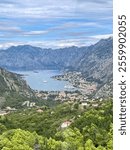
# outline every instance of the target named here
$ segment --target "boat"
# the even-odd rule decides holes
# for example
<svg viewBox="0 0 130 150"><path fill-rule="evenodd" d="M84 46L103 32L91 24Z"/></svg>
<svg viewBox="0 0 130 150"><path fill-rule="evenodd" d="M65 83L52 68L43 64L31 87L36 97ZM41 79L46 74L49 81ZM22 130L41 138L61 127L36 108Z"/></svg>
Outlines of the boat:
<svg viewBox="0 0 130 150"><path fill-rule="evenodd" d="M42 82L47 83L47 81L45 80Z"/></svg>

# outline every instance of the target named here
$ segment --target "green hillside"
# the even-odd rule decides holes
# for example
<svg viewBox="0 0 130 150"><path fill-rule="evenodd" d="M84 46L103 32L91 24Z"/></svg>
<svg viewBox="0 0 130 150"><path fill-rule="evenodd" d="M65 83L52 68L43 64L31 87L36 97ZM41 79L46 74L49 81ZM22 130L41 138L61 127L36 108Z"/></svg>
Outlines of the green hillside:
<svg viewBox="0 0 130 150"><path fill-rule="evenodd" d="M0 149L5 150L17 150L18 146L20 150L112 150L112 100L104 100L106 101L98 102L99 106L95 108L93 107L89 107L86 109L81 109L76 107L74 108L72 104L65 103L58 106L54 108L45 108L29 110L22 110L18 112L12 113L8 115L0 117L0 130L1 134L0 139ZM67 121L72 123L66 127L62 127L62 123Z"/></svg>

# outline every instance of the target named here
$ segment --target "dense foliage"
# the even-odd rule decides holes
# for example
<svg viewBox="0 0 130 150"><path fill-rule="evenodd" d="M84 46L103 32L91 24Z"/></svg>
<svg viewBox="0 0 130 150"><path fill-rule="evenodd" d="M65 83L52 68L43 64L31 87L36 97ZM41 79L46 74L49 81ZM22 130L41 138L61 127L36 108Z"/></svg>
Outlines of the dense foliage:
<svg viewBox="0 0 130 150"><path fill-rule="evenodd" d="M90 107L86 109L82 109L79 107L74 107L73 104L67 103L62 104L52 109L45 107L39 109L42 111L38 111L38 109L24 110L13 113L0 117L0 149L5 150L112 150L112 100L102 101L98 107L94 108L95 107ZM66 119L72 122L70 126L66 128L62 128L61 125Z"/></svg>

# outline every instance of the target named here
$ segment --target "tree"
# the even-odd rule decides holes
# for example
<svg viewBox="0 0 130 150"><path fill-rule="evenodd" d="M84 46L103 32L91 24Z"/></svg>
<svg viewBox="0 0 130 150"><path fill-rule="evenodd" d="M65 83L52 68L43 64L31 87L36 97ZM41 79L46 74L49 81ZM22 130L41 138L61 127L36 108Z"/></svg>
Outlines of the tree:
<svg viewBox="0 0 130 150"><path fill-rule="evenodd" d="M93 143L92 140L88 139L85 144L85 150L96 150L96 148Z"/></svg>
<svg viewBox="0 0 130 150"><path fill-rule="evenodd" d="M8 130L7 129L4 125L0 123L0 133L1 135L4 131Z"/></svg>
<svg viewBox="0 0 130 150"><path fill-rule="evenodd" d="M68 128L68 129L61 131L56 134L56 139L61 139L62 141L67 143L67 145L68 149L66 150L70 149L68 150L83 150L83 136L77 128L71 129L72 128Z"/></svg>
<svg viewBox="0 0 130 150"><path fill-rule="evenodd" d="M42 147L44 140L44 138L39 136L34 132L35 133L30 133L29 131L25 131L20 129L15 129L13 130L9 130L5 132L1 135L0 136L0 149L5 150L9 150L7 149L12 150L33 150L35 143L35 142L37 138L37 142L41 144L40 145L38 145Z"/></svg>

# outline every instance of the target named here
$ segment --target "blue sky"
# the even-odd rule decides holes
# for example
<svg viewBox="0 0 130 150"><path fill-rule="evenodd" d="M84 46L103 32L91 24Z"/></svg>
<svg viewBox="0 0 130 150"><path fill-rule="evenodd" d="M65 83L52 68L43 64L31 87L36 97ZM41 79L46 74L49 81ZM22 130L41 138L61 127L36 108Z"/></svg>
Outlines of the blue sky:
<svg viewBox="0 0 130 150"><path fill-rule="evenodd" d="M13 45L29 44L32 45L47 48L56 48L72 46L81 46L90 45L96 42L102 38L106 38L112 35L112 19L113 19L112 15L113 11L112 0L24 0L0 0L0 48L6 48Z"/></svg>

